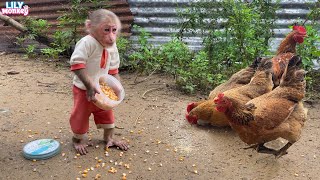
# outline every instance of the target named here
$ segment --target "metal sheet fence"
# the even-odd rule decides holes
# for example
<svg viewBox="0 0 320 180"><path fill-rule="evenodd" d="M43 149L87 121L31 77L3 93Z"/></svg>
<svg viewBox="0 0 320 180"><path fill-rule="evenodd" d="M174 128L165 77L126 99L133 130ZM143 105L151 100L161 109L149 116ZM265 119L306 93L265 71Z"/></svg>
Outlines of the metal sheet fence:
<svg viewBox="0 0 320 180"><path fill-rule="evenodd" d="M157 46L170 41L173 34L178 32L180 30L176 25L183 20L178 15L178 11L190 6L192 2L200 1L198 0L120 0L110 0L106 2L111 5L110 9L116 13L120 18L123 24L123 34L130 38L134 43L134 45L137 45L138 34L136 29L131 29L133 23L144 28L148 32L152 34L153 38L149 39L149 42ZM271 39L270 46L273 52L281 40L289 31L288 26L295 22L298 19L304 19L309 11L309 8L315 4L318 0L280 0L280 9L276 12L279 18L276 22L275 36ZM59 15L59 11L64 10L67 6L69 0L25 0L24 2L30 6L30 16L46 19L54 25L58 22L56 19ZM5 26L3 22L0 22L0 50L15 50L14 41L19 32L10 26ZM202 40L200 36L189 34L184 40L192 50L198 50L202 48ZM5 2L0 2L0 8L5 7ZM21 16L12 16L17 20L21 19Z"/></svg>
<svg viewBox="0 0 320 180"><path fill-rule="evenodd" d="M195 2L200 0L128 0L132 12L134 16L134 23L143 28L154 36L148 41L155 45L159 45L167 42L171 40L171 36L179 31L176 25L183 20L178 16L178 11L186 8L184 7L189 7L191 2ZM276 22L276 29L274 29L275 35L271 40L270 45L272 51L275 51L275 49L280 42L283 37L289 32L288 26L293 24L298 18L304 19L309 11L309 8L315 4L318 0L280 0L280 9L276 13L279 19ZM202 48L202 40L200 36L194 35L190 35L183 40L187 43L190 48L194 50L198 50ZM138 38L137 30L133 29L131 39L136 43Z"/></svg>

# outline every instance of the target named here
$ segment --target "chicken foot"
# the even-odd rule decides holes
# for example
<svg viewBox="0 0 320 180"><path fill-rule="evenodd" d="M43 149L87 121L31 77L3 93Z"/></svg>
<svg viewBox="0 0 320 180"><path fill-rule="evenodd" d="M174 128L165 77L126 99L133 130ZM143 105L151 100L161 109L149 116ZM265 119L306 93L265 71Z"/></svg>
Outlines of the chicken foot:
<svg viewBox="0 0 320 180"><path fill-rule="evenodd" d="M289 142L274 154L276 158L279 158L284 155L288 154L287 149L292 145L294 144L290 142Z"/></svg>
<svg viewBox="0 0 320 180"><path fill-rule="evenodd" d="M262 144L257 144L244 148L245 149L250 149L252 148L256 150L257 152L262 153L271 154L275 154L277 151L273 149L269 148L265 146L264 147L264 143Z"/></svg>
<svg viewBox="0 0 320 180"><path fill-rule="evenodd" d="M264 146L264 142L263 144L256 144L249 147L243 148L245 149L249 149L253 148L254 149L259 153L271 154L275 155L275 158L279 158L284 155L288 154L287 149L294 143L289 142L279 150L275 150Z"/></svg>

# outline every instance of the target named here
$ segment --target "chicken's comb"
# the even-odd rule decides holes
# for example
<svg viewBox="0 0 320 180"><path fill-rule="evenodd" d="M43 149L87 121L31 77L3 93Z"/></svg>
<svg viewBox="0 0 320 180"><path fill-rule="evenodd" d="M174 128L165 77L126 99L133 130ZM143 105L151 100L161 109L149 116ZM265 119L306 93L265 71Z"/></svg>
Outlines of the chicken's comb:
<svg viewBox="0 0 320 180"><path fill-rule="evenodd" d="M305 28L306 27L295 25L293 26L293 30L298 31L298 33L302 34L306 34L307 32Z"/></svg>
<svg viewBox="0 0 320 180"><path fill-rule="evenodd" d="M219 93L218 96L219 100L220 99L224 97L224 94L223 93Z"/></svg>
<svg viewBox="0 0 320 180"><path fill-rule="evenodd" d="M219 93L217 97L214 98L214 101L215 103L219 103L224 96L224 94L223 93Z"/></svg>

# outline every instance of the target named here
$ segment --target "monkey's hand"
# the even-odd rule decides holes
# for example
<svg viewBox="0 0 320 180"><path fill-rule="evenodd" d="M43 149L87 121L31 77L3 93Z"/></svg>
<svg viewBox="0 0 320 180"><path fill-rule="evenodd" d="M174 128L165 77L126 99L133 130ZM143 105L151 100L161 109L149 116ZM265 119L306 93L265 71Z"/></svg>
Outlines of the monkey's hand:
<svg viewBox="0 0 320 180"><path fill-rule="evenodd" d="M88 101L92 101L95 102L98 100L95 97L96 92L97 93L100 94L100 90L99 92L98 87L95 86L90 78L87 73L86 69L78 69L80 70L75 70L74 72L84 84L87 90L86 93Z"/></svg>
<svg viewBox="0 0 320 180"><path fill-rule="evenodd" d="M100 93L97 87L96 87L92 85L92 87L91 85L88 89L87 87L87 91L86 93L88 101L96 102L97 100L95 96L96 93L100 94Z"/></svg>

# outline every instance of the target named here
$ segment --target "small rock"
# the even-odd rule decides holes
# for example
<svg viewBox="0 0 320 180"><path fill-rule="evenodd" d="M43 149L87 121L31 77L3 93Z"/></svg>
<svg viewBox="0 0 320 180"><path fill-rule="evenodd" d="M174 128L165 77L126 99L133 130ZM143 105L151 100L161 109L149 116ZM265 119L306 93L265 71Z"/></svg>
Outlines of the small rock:
<svg viewBox="0 0 320 180"><path fill-rule="evenodd" d="M5 113L9 112L9 109L3 109L5 108L1 109L0 108L0 113Z"/></svg>
<svg viewBox="0 0 320 180"><path fill-rule="evenodd" d="M13 71L8 71L7 74L10 75L15 75L20 73L20 72L12 70Z"/></svg>

